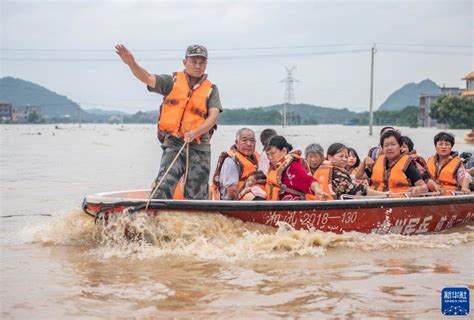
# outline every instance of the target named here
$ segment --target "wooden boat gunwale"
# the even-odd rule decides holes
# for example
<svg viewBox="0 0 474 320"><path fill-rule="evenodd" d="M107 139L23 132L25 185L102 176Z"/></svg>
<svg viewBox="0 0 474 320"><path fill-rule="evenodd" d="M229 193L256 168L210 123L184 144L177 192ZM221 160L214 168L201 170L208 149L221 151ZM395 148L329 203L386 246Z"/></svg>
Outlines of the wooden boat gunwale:
<svg viewBox="0 0 474 320"><path fill-rule="evenodd" d="M391 233L409 235L442 231L463 223L471 223L474 219L474 193L469 195L443 196L434 196L418 198L351 199L347 200L313 201L260 201L196 200L168 200L154 199L149 202L147 214L154 216L161 213L172 212L207 213L220 214L239 219L245 222L253 222L277 227L279 222L285 222L295 229L312 230L340 233L353 231L365 233L373 233L384 234ZM101 193L86 197L83 203L83 211L97 220L108 221L111 215L113 219L123 212L132 213L146 209L150 190L131 190L129 191Z"/></svg>
<svg viewBox="0 0 474 320"><path fill-rule="evenodd" d="M318 210L346 209L398 207L408 207L429 206L459 204L474 203L474 193L469 195L443 196L436 196L411 198L359 199L319 201L243 201L215 200L172 200L152 199L149 204L149 209L174 210L205 211L236 211L249 210L253 211ZM114 194L118 194L136 192L148 192L151 190L130 190L124 191L99 193L89 196L84 199L84 205L89 204L103 206L113 205L113 207L126 207L142 205L147 203L149 199L138 199L119 197L113 197Z"/></svg>

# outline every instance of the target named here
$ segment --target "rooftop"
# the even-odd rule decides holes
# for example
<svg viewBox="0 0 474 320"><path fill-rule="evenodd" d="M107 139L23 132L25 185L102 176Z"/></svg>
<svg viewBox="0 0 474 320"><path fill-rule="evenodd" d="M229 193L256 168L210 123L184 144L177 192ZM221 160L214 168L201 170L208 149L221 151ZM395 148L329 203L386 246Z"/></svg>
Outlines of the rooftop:
<svg viewBox="0 0 474 320"><path fill-rule="evenodd" d="M474 71L471 72L461 79L464 80L473 80L474 78Z"/></svg>

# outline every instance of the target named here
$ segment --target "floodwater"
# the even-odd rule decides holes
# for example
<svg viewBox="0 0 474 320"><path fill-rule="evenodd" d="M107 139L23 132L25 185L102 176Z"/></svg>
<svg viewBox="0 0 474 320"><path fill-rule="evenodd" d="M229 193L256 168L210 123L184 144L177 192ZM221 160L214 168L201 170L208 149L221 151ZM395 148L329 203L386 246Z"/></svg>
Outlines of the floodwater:
<svg viewBox="0 0 474 320"><path fill-rule="evenodd" d="M104 229L94 225L93 219L81 212L81 202L86 195L98 192L148 188L156 173L161 153L153 125L102 125L58 125L21 125L1 126L1 218L0 295L2 319L135 318L321 318L428 319L441 318L441 290L445 287L474 287L474 224L461 226L444 233L418 236L347 234L340 235L272 228L240 221L215 214L164 214L154 220L140 214L132 223L146 234L145 241L127 242L120 235L126 218L120 219L114 227ZM362 154L377 143L378 126L374 131L376 136L368 137L368 127L320 126L274 128L299 150L311 142L319 142L326 148L333 142L342 142L354 147ZM412 138L419 153L425 157L433 152L432 138L437 129L401 129ZM213 139L212 156L214 166L220 151L227 149L234 140L236 126L221 126ZM467 130L453 130L457 137L456 150L465 151L473 149L461 142ZM265 128L253 127L258 134Z"/></svg>

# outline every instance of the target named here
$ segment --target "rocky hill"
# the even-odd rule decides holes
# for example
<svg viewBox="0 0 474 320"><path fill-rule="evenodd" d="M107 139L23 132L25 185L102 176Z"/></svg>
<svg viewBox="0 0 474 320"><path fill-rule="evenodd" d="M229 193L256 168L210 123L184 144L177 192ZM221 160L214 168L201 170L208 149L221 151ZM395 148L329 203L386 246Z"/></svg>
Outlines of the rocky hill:
<svg viewBox="0 0 474 320"><path fill-rule="evenodd" d="M396 110L401 110L408 106L417 106L419 103L419 96L422 94L434 94L439 92L439 88L437 84L431 80L427 79L417 83L409 83L403 86L399 89L394 92L380 105L379 110L391 111Z"/></svg>
<svg viewBox="0 0 474 320"><path fill-rule="evenodd" d="M41 107L42 115L43 117L56 118L63 117L68 114L73 120L77 117L79 105L75 102L65 96L56 93L41 86L31 82L11 77L0 78L0 101L11 103L13 107L32 106L37 106ZM83 117L87 117L87 113L83 113Z"/></svg>

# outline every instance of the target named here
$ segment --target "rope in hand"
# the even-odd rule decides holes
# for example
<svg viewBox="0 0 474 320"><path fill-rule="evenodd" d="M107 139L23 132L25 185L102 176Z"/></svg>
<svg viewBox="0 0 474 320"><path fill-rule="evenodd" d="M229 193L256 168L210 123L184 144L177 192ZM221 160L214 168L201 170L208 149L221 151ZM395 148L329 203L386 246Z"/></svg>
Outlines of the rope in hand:
<svg viewBox="0 0 474 320"><path fill-rule="evenodd" d="M148 210L149 204L154 195L162 183L176 161L185 147L187 146L187 152L188 154L189 147L189 143L185 142L178 152L177 153L175 157L171 163L168 167L164 174L160 180L150 194L150 195L145 208L145 212ZM186 175L187 173L187 164L186 166Z"/></svg>
<svg viewBox="0 0 474 320"><path fill-rule="evenodd" d="M189 162L189 150L190 146L188 142L187 144L186 149L186 163L184 176L183 181L183 194L184 198L186 196L185 192L186 190L186 186L188 174ZM183 122L184 129L186 133L190 131L191 131L191 123L189 122L185 122L184 124ZM195 117L197 116L195 115L194 115Z"/></svg>
<svg viewBox="0 0 474 320"><path fill-rule="evenodd" d="M186 188L185 188L187 181L188 174L189 162L189 143L187 143L186 150L186 164L183 184L184 188L183 189L183 195L186 196L185 194Z"/></svg>

